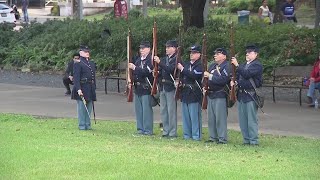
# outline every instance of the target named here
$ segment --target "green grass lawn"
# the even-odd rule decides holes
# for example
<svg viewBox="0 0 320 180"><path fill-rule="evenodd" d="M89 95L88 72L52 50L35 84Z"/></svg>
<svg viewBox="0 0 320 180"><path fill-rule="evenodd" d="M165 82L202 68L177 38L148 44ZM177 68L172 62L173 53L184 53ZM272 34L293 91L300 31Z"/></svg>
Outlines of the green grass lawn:
<svg viewBox="0 0 320 180"><path fill-rule="evenodd" d="M179 126L179 137L173 140L161 138L160 131L157 127L154 136L135 136L135 122L98 121L91 131L78 131L76 119L43 119L22 115L0 114L0 179L320 179L320 140L297 137L285 137L266 135L260 135L261 146L255 147L241 145L241 136L239 132L229 130L229 145L205 144L204 142L186 141L181 138L182 132ZM204 129L204 137L207 138L207 129Z"/></svg>

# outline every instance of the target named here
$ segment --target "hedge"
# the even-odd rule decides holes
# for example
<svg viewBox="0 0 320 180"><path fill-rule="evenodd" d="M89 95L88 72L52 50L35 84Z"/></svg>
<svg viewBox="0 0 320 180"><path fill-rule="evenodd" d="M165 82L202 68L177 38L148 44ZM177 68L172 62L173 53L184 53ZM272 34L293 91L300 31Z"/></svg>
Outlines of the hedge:
<svg viewBox="0 0 320 180"><path fill-rule="evenodd" d="M0 66L7 68L18 68L27 67L34 71L45 70L63 70L66 64L71 58L72 54L77 51L80 44L87 44L92 50L91 55L93 60L97 63L99 71L102 72L121 61L126 60L126 36L129 27L133 35L133 51L137 53L139 42L143 40L147 40L152 41L152 34L153 18L146 18L139 17L131 18L129 22L122 19L105 18L99 21L80 21L69 19L62 21L48 21L42 24L34 23L24 28L19 32L12 31L11 29L4 26L0 26ZM316 53L320 46L320 31L316 29L299 28L292 24L277 24L270 26L264 26L257 22L247 25L241 25L235 24L235 49L239 54L239 59L244 61L244 49L245 45L254 43L260 46L260 56L267 72L275 66L292 65L303 65L312 64L316 57ZM186 50L191 44L201 44L202 34L205 32L208 38L208 54L211 58L215 48L222 47L229 49L230 43L229 37L230 31L230 25L225 21L218 19L208 21L203 29L190 28L188 31L183 33L182 42L184 59L188 59L188 54ZM160 56L165 54L164 44L168 39L178 39L179 25L180 19L161 16L156 19L158 26L158 51ZM107 27L111 32L111 36L103 32Z"/></svg>

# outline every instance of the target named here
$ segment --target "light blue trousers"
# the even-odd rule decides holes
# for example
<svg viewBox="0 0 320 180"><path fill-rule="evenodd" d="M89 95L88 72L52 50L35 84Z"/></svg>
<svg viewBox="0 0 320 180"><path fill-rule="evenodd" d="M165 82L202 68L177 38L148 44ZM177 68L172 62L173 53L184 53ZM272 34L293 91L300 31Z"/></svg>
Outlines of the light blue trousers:
<svg viewBox="0 0 320 180"><path fill-rule="evenodd" d="M175 99L175 90L168 92L164 91L160 91L160 112L161 118L163 125L163 135L174 137L178 136L177 135L177 103Z"/></svg>
<svg viewBox="0 0 320 180"><path fill-rule="evenodd" d="M201 140L202 134L202 120L201 107L199 103L192 103L188 104L186 103L182 103L182 115L183 129L184 139L190 139L192 138L194 140Z"/></svg>
<svg viewBox="0 0 320 180"><path fill-rule="evenodd" d="M238 101L238 110L239 122L241 131L243 138L243 143L246 144L250 144L254 145L259 144L258 139L258 128L257 107L254 101L252 101L245 103Z"/></svg>
<svg viewBox="0 0 320 180"><path fill-rule="evenodd" d="M28 11L26 8L24 11L23 9L24 22L29 22Z"/></svg>
<svg viewBox="0 0 320 180"><path fill-rule="evenodd" d="M312 102L314 103L316 98L315 95L315 89L318 89L320 93L320 82L314 83L316 82L310 82L309 88L308 91L307 96L312 98L313 101Z"/></svg>
<svg viewBox="0 0 320 180"><path fill-rule="evenodd" d="M153 133L153 110L151 105L150 98L152 98L151 95L147 95L139 96L135 94L134 95L135 111L136 117L137 129L138 133L148 135L152 135Z"/></svg>
<svg viewBox="0 0 320 180"><path fill-rule="evenodd" d="M220 98L210 99L208 96L208 106L207 110L208 114L208 121L209 139L215 141L217 141L225 143L227 142L227 113L226 98Z"/></svg>
<svg viewBox="0 0 320 180"><path fill-rule="evenodd" d="M77 100L77 104L78 120L78 125L80 130L87 130L91 129L91 123L90 118L86 109L83 102L81 100ZM92 107L92 101L88 101L86 105L88 109L90 115L91 117Z"/></svg>

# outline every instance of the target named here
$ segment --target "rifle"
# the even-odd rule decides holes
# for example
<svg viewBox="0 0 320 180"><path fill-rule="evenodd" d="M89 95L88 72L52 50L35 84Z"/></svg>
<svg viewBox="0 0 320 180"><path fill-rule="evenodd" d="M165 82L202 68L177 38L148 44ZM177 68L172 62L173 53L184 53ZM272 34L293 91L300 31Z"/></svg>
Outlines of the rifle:
<svg viewBox="0 0 320 180"><path fill-rule="evenodd" d="M233 22L231 22L230 33L230 49L231 57L234 57L235 56L234 41L234 26ZM237 101L236 100L236 92L235 85L233 85L232 87L231 85L230 92L230 100L233 102ZM231 81L235 82L236 78L236 69L235 65L232 64L231 61L230 62L232 69Z"/></svg>
<svg viewBox="0 0 320 180"><path fill-rule="evenodd" d="M206 51L207 47L206 46L207 41L206 38L206 34L203 34L203 38L202 49L201 58L203 66L203 70L204 72L208 70L208 65ZM208 78L203 76L203 78L202 83L204 88L204 92L202 102L202 109L205 110L207 109L207 105L208 101L207 99L208 91L207 93L208 89Z"/></svg>
<svg viewBox="0 0 320 180"><path fill-rule="evenodd" d="M181 63L182 46L182 21L180 21L179 30L179 39L178 43L179 45L177 49L177 53L175 67L174 74L173 77L175 78L173 79L179 81L174 85L176 86L175 93L175 99L176 101L180 99L181 89L181 82L180 75L179 71L177 67L178 64Z"/></svg>
<svg viewBox="0 0 320 180"><path fill-rule="evenodd" d="M133 73L132 69L128 68L127 69L127 88L126 92L127 98L127 102L133 102ZM129 28L128 32L127 41L127 58L128 64L133 62L132 57L132 49L131 32Z"/></svg>
<svg viewBox="0 0 320 180"><path fill-rule="evenodd" d="M174 85L176 85L175 89L176 87L175 92L175 100L179 100L180 99L181 87L180 89L181 85L181 81L179 77L180 73L177 71L179 71L177 67L178 63L181 63L181 46L178 46L177 50L176 63L173 77L175 81L174 80L174 84L177 79L178 81L178 83Z"/></svg>
<svg viewBox="0 0 320 180"><path fill-rule="evenodd" d="M154 61L154 56L158 55L157 54L157 27L156 22L154 19L153 34L153 45L151 58L153 66L154 66L154 79L151 91L151 95L153 95L157 94L157 84L159 72L158 68L158 64Z"/></svg>

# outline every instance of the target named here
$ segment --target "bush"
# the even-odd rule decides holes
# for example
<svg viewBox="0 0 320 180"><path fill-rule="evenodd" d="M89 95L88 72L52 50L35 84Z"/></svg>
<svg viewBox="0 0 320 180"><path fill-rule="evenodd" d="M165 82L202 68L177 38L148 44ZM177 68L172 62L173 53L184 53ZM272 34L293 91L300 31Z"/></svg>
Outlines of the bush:
<svg viewBox="0 0 320 180"><path fill-rule="evenodd" d="M133 37L133 51L137 54L139 43L143 40L148 40L152 43L152 34L153 18L145 18L141 17L135 18L131 17L130 21L113 18L93 21L65 19L64 21L48 21L42 24L34 23L24 28L19 32L10 31L5 28L0 30L0 66L27 67L35 71L42 70L62 70L70 59L73 53L78 50L80 44L86 44L92 49L91 54L93 60L97 63L99 71L104 71L120 61L126 60L126 35L129 28L131 29ZM258 24L250 24L246 26L235 25L235 51L239 53L239 60L245 60L244 48L246 44L254 43L261 47L260 56L267 72L275 66L291 65L303 65L312 64L316 56L317 49L320 49L320 31L313 29L300 28L290 24L277 24L265 27ZM219 19L207 21L204 29L191 28L184 32L182 38L183 58L188 59L187 48L194 44L202 44L202 36L204 32L207 34L208 42L207 46L208 57L212 57L214 48L223 47L229 49L230 43L229 37L230 33L230 26L223 20ZM178 39L180 19L161 16L156 18L158 27L158 54L161 56L165 54L165 42L170 39ZM111 32L111 37L103 32L107 27Z"/></svg>
<svg viewBox="0 0 320 180"><path fill-rule="evenodd" d="M231 12L236 12L242 10L248 10L252 12L258 12L259 7L262 5L261 0L229 0L228 3L228 7L229 7ZM273 11L275 6L275 0L268 0L268 7L269 7L271 11Z"/></svg>

